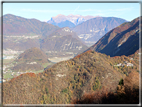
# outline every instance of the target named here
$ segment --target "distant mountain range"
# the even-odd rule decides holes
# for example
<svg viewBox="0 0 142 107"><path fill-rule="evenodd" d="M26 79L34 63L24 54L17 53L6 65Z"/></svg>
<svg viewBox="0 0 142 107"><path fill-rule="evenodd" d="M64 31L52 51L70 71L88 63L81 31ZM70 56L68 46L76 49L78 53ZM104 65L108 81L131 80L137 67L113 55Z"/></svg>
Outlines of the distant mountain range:
<svg viewBox="0 0 142 107"><path fill-rule="evenodd" d="M75 24L67 20L65 21L63 21L59 23L57 23L53 21L52 22L51 24L55 25L61 28L64 27L71 27L69 28L75 27Z"/></svg>
<svg viewBox="0 0 142 107"><path fill-rule="evenodd" d="M139 26L139 19L142 18L142 17L138 18L135 19L130 22L126 22L117 27L110 31L105 35L95 44L91 47L88 49L94 50L98 52L105 53L107 55L114 56L127 55L127 56L135 53L139 48L139 34L142 30L141 28L140 30L140 26L142 26L142 24L141 22Z"/></svg>
<svg viewBox="0 0 142 107"><path fill-rule="evenodd" d="M82 40L83 42L90 46L91 45L98 40L106 33L110 30L124 22L126 22L126 20L118 18L110 17L107 18L103 17L98 17L94 18L94 16L89 16L73 15L63 16L65 15L60 15L51 18L52 20L48 21L48 23L38 21L40 20L32 19L28 19L17 16L11 15L12 14L8 14L3 16L3 23L4 45L4 49L8 48L18 50L25 50L31 48L35 46L36 47L42 48L44 47L41 41L45 41L46 38L53 33L59 29L61 29L60 28L51 24L47 24L53 22L57 23L63 27L67 25L71 25L73 28L69 29L77 33L76 35Z"/></svg>
<svg viewBox="0 0 142 107"><path fill-rule="evenodd" d="M58 15L54 17L53 17L48 21L46 22L60 27L71 27L69 28L75 27L75 26L80 24L86 21L87 20L88 20L95 17L96 16L88 16L90 15L86 16L76 15L71 14L67 16L60 14Z"/></svg>
<svg viewBox="0 0 142 107"><path fill-rule="evenodd" d="M109 31L123 23L127 21L125 20L120 18L112 17L95 17L97 18L93 18L82 23L78 25L71 29L73 30L73 31L77 33L79 38L80 38L89 45L93 45L96 42Z"/></svg>
<svg viewBox="0 0 142 107"><path fill-rule="evenodd" d="M42 22L38 20L34 19L28 19L13 15L9 14L3 16L3 38L4 36L3 43L3 49L10 49L18 51L24 51L33 47L37 47L44 51L46 53L50 51L54 51L53 53L56 51L63 51L64 49L64 52L77 52L75 53L81 52L85 49L87 49L87 47L78 37L76 33L72 31L68 28L60 28L51 24L45 23L47 22ZM58 54L57 52L56 54Z"/></svg>
<svg viewBox="0 0 142 107"><path fill-rule="evenodd" d="M60 14L58 15L54 17L53 17L48 21L46 22L54 25L55 25L62 28L63 27L70 27L71 29L72 30L77 33L78 37L82 39L86 44L90 46L91 45L92 45L96 42L110 30L116 27L125 22L127 21L124 19L113 17L108 17L92 16L86 16L76 15L72 15L72 14L67 16Z"/></svg>

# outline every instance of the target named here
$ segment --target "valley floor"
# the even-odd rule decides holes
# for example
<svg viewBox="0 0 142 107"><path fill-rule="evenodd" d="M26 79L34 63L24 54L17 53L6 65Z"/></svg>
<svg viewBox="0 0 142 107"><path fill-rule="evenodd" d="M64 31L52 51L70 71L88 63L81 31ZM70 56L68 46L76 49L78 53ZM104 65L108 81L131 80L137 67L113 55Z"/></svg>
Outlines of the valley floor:
<svg viewBox="0 0 142 107"><path fill-rule="evenodd" d="M29 72L32 72L36 74L37 73L43 72L45 70L43 69L44 70L32 71L18 72L16 72L12 70L11 71L11 67L14 67L14 63L18 63L14 61L16 60L15 59L19 56L20 53L21 55L22 51L16 51L8 49L9 50L4 50L3 61L3 82L4 82L13 78L21 74ZM45 68L50 65L53 65L53 63L59 63L57 62L68 60L74 57L74 54L68 53L67 52L64 56L64 53L61 57L61 55L56 57L52 57L52 56L47 59L51 61L52 62L47 64L41 65Z"/></svg>
<svg viewBox="0 0 142 107"><path fill-rule="evenodd" d="M56 57L48 58L50 61L56 63L62 61L68 60L74 57L75 56L69 56L67 57Z"/></svg>

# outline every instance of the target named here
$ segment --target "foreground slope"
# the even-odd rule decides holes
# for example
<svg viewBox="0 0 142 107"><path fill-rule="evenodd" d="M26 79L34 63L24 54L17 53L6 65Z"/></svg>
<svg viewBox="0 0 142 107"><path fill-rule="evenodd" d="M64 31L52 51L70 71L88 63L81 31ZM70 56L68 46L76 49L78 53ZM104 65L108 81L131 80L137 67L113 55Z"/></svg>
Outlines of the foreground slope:
<svg viewBox="0 0 142 107"><path fill-rule="evenodd" d="M130 22L128 22L124 23L110 31L105 35L94 45L90 48L87 50L91 49L94 50L98 52L104 53L111 56L114 56L127 55L127 56L135 53L139 48L139 34L141 31L140 26L142 26L142 25L139 20L140 20L139 17L135 19Z"/></svg>
<svg viewBox="0 0 142 107"><path fill-rule="evenodd" d="M71 103L73 99L80 99L86 93L92 93L98 91L103 93L110 92L116 92L118 83L121 79L126 77L130 72L134 71L134 72L138 71L138 65L139 63L134 60L131 60L131 57L122 56L114 57L110 57L106 55L92 51L88 51L82 54L81 54L70 60L60 62L54 65L50 68L39 74L29 73L23 74L3 84L3 104L57 104L64 104ZM124 66L114 66L118 64L123 62ZM128 62L133 64L133 66L127 66ZM136 53L134 58L139 55Z"/></svg>
<svg viewBox="0 0 142 107"><path fill-rule="evenodd" d="M75 104L140 104L139 99L139 73L137 72L132 72L123 80L122 78L121 81L120 80L119 85L117 87L117 92L115 93L110 92L108 93L100 93L99 91L95 93L87 93L82 96L79 100L77 99L75 99L70 103ZM142 90L141 91L142 93Z"/></svg>

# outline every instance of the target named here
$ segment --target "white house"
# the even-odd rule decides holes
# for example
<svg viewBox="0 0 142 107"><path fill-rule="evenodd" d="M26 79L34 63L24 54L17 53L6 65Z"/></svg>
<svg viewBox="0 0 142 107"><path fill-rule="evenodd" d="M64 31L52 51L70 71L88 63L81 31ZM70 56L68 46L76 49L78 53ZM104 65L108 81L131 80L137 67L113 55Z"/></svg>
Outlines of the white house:
<svg viewBox="0 0 142 107"><path fill-rule="evenodd" d="M133 64L131 63L127 63L127 66L133 66Z"/></svg>

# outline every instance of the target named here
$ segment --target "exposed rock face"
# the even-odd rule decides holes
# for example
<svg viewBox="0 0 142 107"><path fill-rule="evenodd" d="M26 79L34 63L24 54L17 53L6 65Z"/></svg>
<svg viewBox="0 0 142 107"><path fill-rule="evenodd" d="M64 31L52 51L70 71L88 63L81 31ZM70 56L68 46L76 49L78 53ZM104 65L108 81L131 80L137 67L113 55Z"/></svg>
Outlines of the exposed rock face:
<svg viewBox="0 0 142 107"><path fill-rule="evenodd" d="M87 15L89 16L74 15L71 14L67 16L60 14L56 16L51 18L52 19L46 22L48 23L59 26L60 27L70 27L71 28L83 22L85 22L85 21L95 17L96 16L91 16Z"/></svg>

